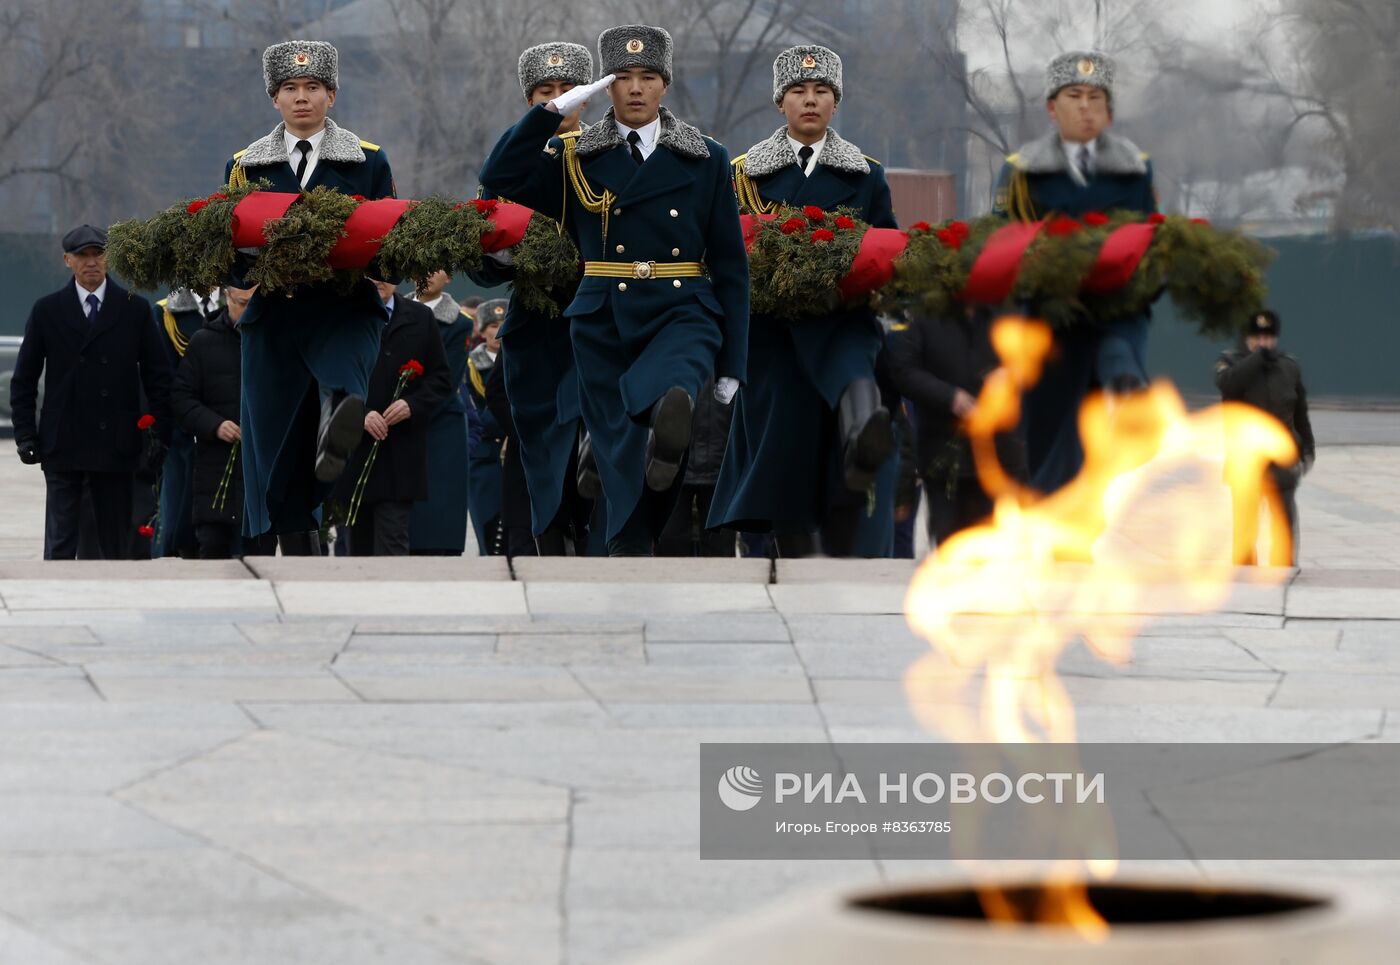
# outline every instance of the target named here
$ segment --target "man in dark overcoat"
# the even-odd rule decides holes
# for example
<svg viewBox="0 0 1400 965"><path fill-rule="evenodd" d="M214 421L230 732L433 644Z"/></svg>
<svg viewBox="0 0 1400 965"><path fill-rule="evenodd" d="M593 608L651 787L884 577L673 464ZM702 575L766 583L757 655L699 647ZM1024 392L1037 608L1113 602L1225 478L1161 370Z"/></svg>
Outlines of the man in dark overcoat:
<svg viewBox="0 0 1400 965"><path fill-rule="evenodd" d="M1088 213L1133 212L1146 216L1157 211L1151 161L1134 143L1109 131L1113 118L1114 61L1100 53L1077 51L1057 56L1047 70L1046 105L1056 130L1007 157L997 189L995 211L1011 219L1031 222L1059 215L1077 217ZM1149 319L1146 313L1129 318L1090 319L1056 334L1056 347L1038 383L1026 395L1022 423L1032 484L1047 492L1061 487L1078 473L1084 458L1078 434L1078 412L1083 399L1094 387L1124 394L1147 386L1145 361Z"/></svg>
<svg viewBox="0 0 1400 965"><path fill-rule="evenodd" d="M658 27L631 25L607 29L598 37L602 79L535 106L497 142L479 178L485 191L526 205L559 220L582 251L585 277L565 314L570 321L583 420L589 432L606 503L606 539L611 555L649 556L671 510L689 442L693 400L712 376L741 382L747 369L748 267L726 150L660 105L672 79L672 40ZM560 120L606 89L614 105L603 119L576 138L554 138Z"/></svg>
<svg viewBox="0 0 1400 965"><path fill-rule="evenodd" d="M809 555L815 548L813 535L820 527L828 555L852 556L867 491L894 449L891 414L882 403L874 366L884 342L883 329L871 310L836 308L835 292L812 292L812 299L831 298L834 309L823 316L790 322L762 315L752 318L749 331L749 359L755 377L742 389L709 523L749 532L775 532L780 556ZM874 227L896 228L889 189L882 167L829 127L843 94L842 59L826 47L806 45L785 50L773 63L773 99L787 123L734 162L735 187L746 214L772 213L781 205L851 210Z"/></svg>
<svg viewBox="0 0 1400 965"><path fill-rule="evenodd" d="M299 286L293 293L255 294L242 321L244 389L242 398L245 493L244 533L276 532L283 555L319 555L318 508L363 433L364 398L385 317L383 306L368 278L347 294L334 283ZM394 181L384 150L339 126L325 115L335 102L338 84L338 51L329 43L297 40L271 45L263 54L264 86L283 120L267 135L231 157L224 174L230 186L266 180L276 192L299 192L320 186L372 200L394 197Z"/></svg>
<svg viewBox="0 0 1400 965"><path fill-rule="evenodd" d="M62 240L65 262L74 280L36 302L28 319L11 382L11 405L15 439L21 462L42 465L46 487L44 559L76 559L83 490L89 493L101 559L126 559L133 539L132 502L133 476L144 450L168 445L172 423L169 404L170 369L151 319L150 303L121 287L106 274L106 231L88 224L69 231ZM137 427L146 413L156 417L150 430ZM42 410L36 411L40 376L45 384Z"/></svg>
<svg viewBox="0 0 1400 965"><path fill-rule="evenodd" d="M367 478L357 519L349 526L349 551L352 556L405 556L409 554L412 504L427 498L429 486L428 440L432 414L437 412L452 390L447 360L436 320L429 309L411 299L397 295L393 283L374 282L390 315L380 340L380 351L369 381L362 437L334 491L337 503L348 508L362 470L376 441L380 448ZM422 367L422 374L408 380L398 398L393 398L404 367L414 361Z"/></svg>

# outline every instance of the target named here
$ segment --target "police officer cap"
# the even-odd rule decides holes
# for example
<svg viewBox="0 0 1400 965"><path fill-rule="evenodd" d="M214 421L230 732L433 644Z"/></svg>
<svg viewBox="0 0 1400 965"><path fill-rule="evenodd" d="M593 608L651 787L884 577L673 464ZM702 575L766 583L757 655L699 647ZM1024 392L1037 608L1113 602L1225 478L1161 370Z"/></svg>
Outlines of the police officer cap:
<svg viewBox="0 0 1400 965"><path fill-rule="evenodd" d="M625 25L607 29L601 33L598 39L599 60L602 74L617 73L627 69L638 68L657 72L668 86L672 83L673 45L671 35L663 28L641 25Z"/></svg>
<svg viewBox="0 0 1400 965"><path fill-rule="evenodd" d="M1086 85L1103 89L1111 99L1116 65L1109 56L1093 51L1072 51L1061 55L1052 61L1047 70L1046 99L1052 99L1065 87L1075 85Z"/></svg>
<svg viewBox="0 0 1400 965"><path fill-rule="evenodd" d="M266 88L269 96L273 96L283 82L298 78L311 78L321 81L327 88L334 90L338 88L338 51L332 44L321 41L294 40L275 44L266 48L263 54L263 69Z"/></svg>
<svg viewBox="0 0 1400 965"><path fill-rule="evenodd" d="M477 331L484 331L487 325L504 321L509 303L508 299L493 299L482 302L476 309Z"/></svg>
<svg viewBox="0 0 1400 965"><path fill-rule="evenodd" d="M790 48L778 55L773 64L773 96L775 103L780 103L787 90L796 85L812 81L822 83L832 88L835 101L839 103L842 96L842 60L834 51L820 45L804 45Z"/></svg>
<svg viewBox="0 0 1400 965"><path fill-rule="evenodd" d="M1270 310L1261 310L1251 317L1248 327L1248 333L1252 335L1279 336L1281 328L1281 321L1278 315Z"/></svg>
<svg viewBox="0 0 1400 965"><path fill-rule="evenodd" d="M546 82L571 82L578 86L593 82L593 59L589 50L582 45L564 42L553 42L530 47L521 54L518 64L518 78L523 94L528 98L537 86Z"/></svg>
<svg viewBox="0 0 1400 965"><path fill-rule="evenodd" d="M89 247L95 247L105 250L107 243L107 233L104 229L87 224L83 224L67 232L62 239L62 245L65 253L75 253Z"/></svg>

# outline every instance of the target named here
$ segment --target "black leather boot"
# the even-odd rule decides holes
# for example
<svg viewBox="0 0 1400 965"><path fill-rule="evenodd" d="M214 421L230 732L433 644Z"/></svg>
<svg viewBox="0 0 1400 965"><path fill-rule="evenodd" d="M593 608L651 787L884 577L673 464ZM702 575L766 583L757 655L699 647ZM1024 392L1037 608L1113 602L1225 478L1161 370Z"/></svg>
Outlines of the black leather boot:
<svg viewBox="0 0 1400 965"><path fill-rule="evenodd" d="M284 557L299 556L322 556L319 530L311 530L310 531L279 534L276 541Z"/></svg>
<svg viewBox="0 0 1400 965"><path fill-rule="evenodd" d="M774 540L778 559L794 559L810 557L816 555L816 544L813 534L805 532L801 533L780 533L775 535Z"/></svg>
<svg viewBox="0 0 1400 965"><path fill-rule="evenodd" d="M693 399L682 387L671 387L652 408L645 475L647 488L660 492L669 489L675 480L690 442L693 411Z"/></svg>
<svg viewBox="0 0 1400 965"><path fill-rule="evenodd" d="M364 432L365 405L363 399L354 395L345 395L337 402L334 396L322 399L315 465L315 477L323 483L331 483L338 479L345 468L350 455L358 444Z"/></svg>
<svg viewBox="0 0 1400 965"><path fill-rule="evenodd" d="M558 557L575 555L574 542L563 529L552 525L543 533L534 537L538 555L542 557Z"/></svg>
<svg viewBox="0 0 1400 965"><path fill-rule="evenodd" d="M840 398L838 409L838 427L844 450L844 478L847 489L858 492L865 491L873 484L877 473L894 450L895 444L891 426L891 414L881 403L878 387L872 379L862 379L849 384Z"/></svg>
<svg viewBox="0 0 1400 965"><path fill-rule="evenodd" d="M585 432L579 443L576 485L579 496L587 500L596 500L601 494L601 482L592 448L591 435Z"/></svg>

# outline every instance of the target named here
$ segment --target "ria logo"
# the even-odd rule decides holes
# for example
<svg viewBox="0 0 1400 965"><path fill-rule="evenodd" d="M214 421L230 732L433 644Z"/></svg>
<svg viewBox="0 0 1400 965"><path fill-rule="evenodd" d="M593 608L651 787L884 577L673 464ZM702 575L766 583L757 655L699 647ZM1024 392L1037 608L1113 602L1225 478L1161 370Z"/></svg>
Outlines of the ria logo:
<svg viewBox="0 0 1400 965"><path fill-rule="evenodd" d="M740 765L729 768L721 777L718 784L718 793L723 804L733 811L746 811L757 805L762 798L763 784L761 776L752 768Z"/></svg>

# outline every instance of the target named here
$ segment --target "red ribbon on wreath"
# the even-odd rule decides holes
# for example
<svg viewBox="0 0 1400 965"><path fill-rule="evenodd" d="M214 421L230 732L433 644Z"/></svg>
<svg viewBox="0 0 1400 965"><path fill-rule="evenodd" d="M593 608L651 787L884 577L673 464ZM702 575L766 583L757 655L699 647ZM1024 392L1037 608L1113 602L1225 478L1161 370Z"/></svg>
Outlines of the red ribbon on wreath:
<svg viewBox="0 0 1400 965"><path fill-rule="evenodd" d="M963 294L968 301L985 304L996 304L1005 301L1010 296L1019 273L1022 260L1028 248L1044 228L1045 222L1040 221L1031 223L1011 223L993 232L987 240L969 272Z"/></svg>
<svg viewBox="0 0 1400 965"><path fill-rule="evenodd" d="M1149 223L1126 224L1111 232L1101 248L1095 263L1081 286L1082 291L1091 294L1105 294L1120 290L1128 284L1151 244L1157 226Z"/></svg>
<svg viewBox="0 0 1400 965"><path fill-rule="evenodd" d="M851 300L876 291L890 282L894 275L896 259L905 251L909 243L908 233L897 229L869 228L863 235L851 269L838 285L838 290L844 299Z"/></svg>

